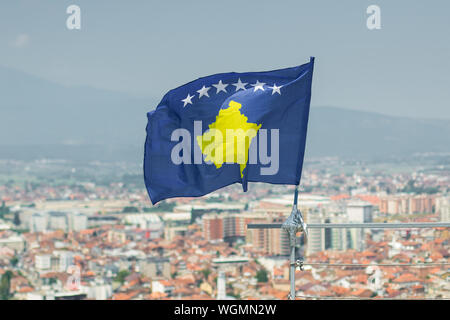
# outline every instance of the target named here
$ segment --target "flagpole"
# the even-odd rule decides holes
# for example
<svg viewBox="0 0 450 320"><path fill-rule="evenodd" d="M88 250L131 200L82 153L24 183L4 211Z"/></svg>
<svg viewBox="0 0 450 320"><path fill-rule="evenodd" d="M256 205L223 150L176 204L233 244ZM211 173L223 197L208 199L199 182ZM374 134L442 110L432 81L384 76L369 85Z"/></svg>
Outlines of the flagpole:
<svg viewBox="0 0 450 320"><path fill-rule="evenodd" d="M283 229L287 232L289 237L290 251L290 268L289 272L290 288L290 292L288 298L291 300L295 300L296 293L295 286L295 274L296 264L295 257L296 237L296 233L301 229L307 236L307 226L304 222L301 212L297 209L298 199L298 184L295 187L293 207L290 215L282 225L282 229Z"/></svg>
<svg viewBox="0 0 450 320"><path fill-rule="evenodd" d="M295 254L296 238L296 234L298 229L298 225L296 229L296 230L291 229L288 231L290 247L290 268L289 272L290 286L290 292L288 298L291 300L295 300L296 296L295 281L295 271L296 267L295 262ZM298 200L298 185L295 186L293 208L292 212L296 211Z"/></svg>
<svg viewBox="0 0 450 320"><path fill-rule="evenodd" d="M289 237L290 251L290 270L289 274L290 282L290 292L288 298L291 300L295 300L296 296L295 283L295 270L296 266L295 255L296 238L296 234L299 230L303 231L306 237L308 236L307 226L303 219L302 213L298 210L298 195L299 181L295 186L294 198L293 207L290 215L282 225L281 227L287 232ZM312 75L314 63L314 57L310 57L310 65L311 79ZM308 110L307 117L309 117L309 107L311 95L311 90L310 90L307 98ZM301 166L297 169L300 170L299 175L301 174ZM299 179L300 182L300 176Z"/></svg>

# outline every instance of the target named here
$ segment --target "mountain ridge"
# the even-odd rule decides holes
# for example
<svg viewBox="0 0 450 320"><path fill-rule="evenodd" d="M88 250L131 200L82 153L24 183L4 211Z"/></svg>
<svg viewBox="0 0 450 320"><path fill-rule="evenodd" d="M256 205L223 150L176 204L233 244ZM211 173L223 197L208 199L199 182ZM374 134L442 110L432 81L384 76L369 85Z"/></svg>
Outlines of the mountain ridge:
<svg viewBox="0 0 450 320"><path fill-rule="evenodd" d="M12 69L0 67L0 158L16 158L26 159L39 157L62 158L67 157L79 160L136 160L141 161L145 139L146 113L156 107L158 100L151 98L139 98L122 93L82 86L73 87L60 85L50 81ZM386 115L379 113L327 106L315 106L311 108L306 148L306 157L323 156L358 157L380 157L426 152L450 152L450 120L442 119L419 119Z"/></svg>

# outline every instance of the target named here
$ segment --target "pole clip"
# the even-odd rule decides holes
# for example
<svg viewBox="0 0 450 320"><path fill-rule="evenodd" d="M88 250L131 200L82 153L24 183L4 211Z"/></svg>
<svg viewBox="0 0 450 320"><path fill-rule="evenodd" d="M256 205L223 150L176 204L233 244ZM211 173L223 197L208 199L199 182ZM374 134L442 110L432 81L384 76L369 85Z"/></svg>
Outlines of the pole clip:
<svg viewBox="0 0 450 320"><path fill-rule="evenodd" d="M300 271L304 271L304 267L303 262L302 260L296 260L295 265L296 268L299 268Z"/></svg>

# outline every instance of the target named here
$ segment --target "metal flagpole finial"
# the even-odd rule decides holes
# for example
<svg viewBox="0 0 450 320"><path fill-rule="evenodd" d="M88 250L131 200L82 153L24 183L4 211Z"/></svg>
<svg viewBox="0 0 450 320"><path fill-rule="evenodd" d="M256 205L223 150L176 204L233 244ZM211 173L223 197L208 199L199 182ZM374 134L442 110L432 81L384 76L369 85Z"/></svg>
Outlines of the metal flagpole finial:
<svg viewBox="0 0 450 320"><path fill-rule="evenodd" d="M303 217L300 211L297 206L298 200L298 185L296 185L295 190L293 207L290 215L287 219L282 225L282 228L288 232L291 241L295 241L295 236L296 232L300 229L304 232L306 236L308 235L307 224L304 222Z"/></svg>

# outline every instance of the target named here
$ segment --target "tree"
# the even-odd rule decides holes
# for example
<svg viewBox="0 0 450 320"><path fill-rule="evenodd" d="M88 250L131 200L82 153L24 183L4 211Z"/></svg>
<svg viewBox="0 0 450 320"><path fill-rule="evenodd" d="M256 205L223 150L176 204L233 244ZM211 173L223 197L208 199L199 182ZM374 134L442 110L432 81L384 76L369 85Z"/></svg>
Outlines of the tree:
<svg viewBox="0 0 450 320"><path fill-rule="evenodd" d="M5 201L2 201L2 204L0 208L0 217L3 217L4 215L9 213L9 209L7 206L6 208Z"/></svg>
<svg viewBox="0 0 450 320"><path fill-rule="evenodd" d="M120 282L122 284L124 283L126 276L127 278L130 274L131 273L127 270L122 270L120 271L119 271L117 275L114 279L114 281Z"/></svg>
<svg viewBox="0 0 450 320"><path fill-rule="evenodd" d="M16 226L19 226L21 224L20 215L19 217L19 212L16 211L14 214L13 224Z"/></svg>
<svg viewBox="0 0 450 320"><path fill-rule="evenodd" d="M19 260L17 256L15 256L11 258L10 263L14 268L17 264Z"/></svg>
<svg viewBox="0 0 450 320"><path fill-rule="evenodd" d="M128 206L124 207L122 212L125 213L138 213L139 211L139 209L133 206Z"/></svg>
<svg viewBox="0 0 450 320"><path fill-rule="evenodd" d="M211 270L209 269L204 269L200 272L202 272L204 279L207 279L211 272Z"/></svg>
<svg viewBox="0 0 450 320"><path fill-rule="evenodd" d="M176 203L172 202L168 202L162 201L164 202L160 202L159 204L152 207L146 207L144 208L144 212L172 212L174 207L176 206Z"/></svg>
<svg viewBox="0 0 450 320"><path fill-rule="evenodd" d="M0 282L0 300L8 300L10 297L10 284L13 274L12 272L8 270L2 276Z"/></svg>
<svg viewBox="0 0 450 320"><path fill-rule="evenodd" d="M257 282L268 282L268 275L266 270L264 269L260 269L259 271L258 269L256 276Z"/></svg>

